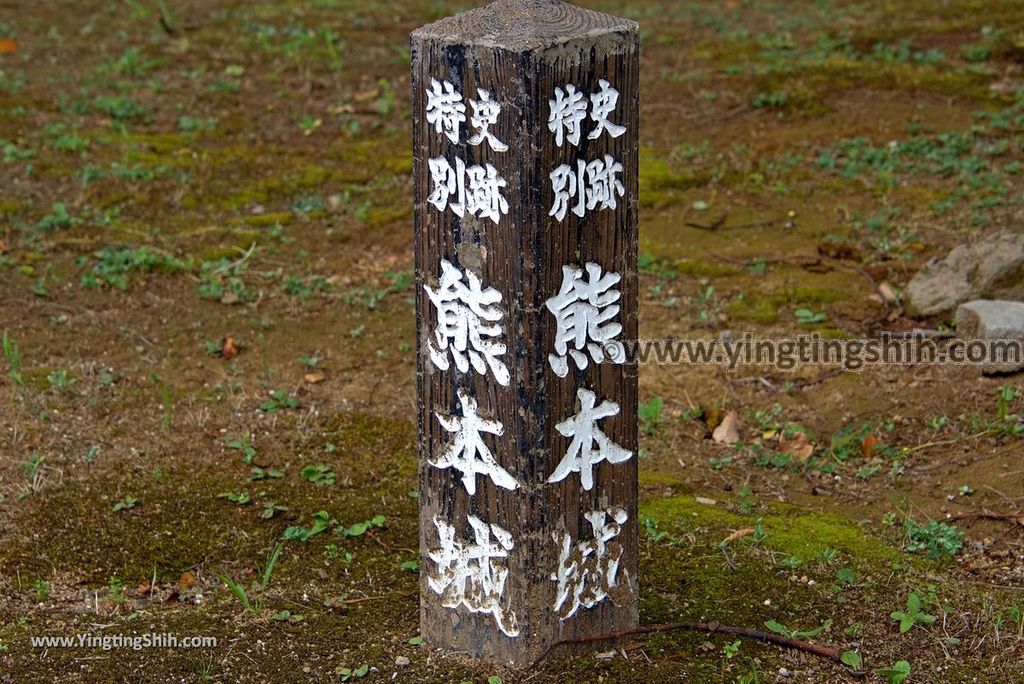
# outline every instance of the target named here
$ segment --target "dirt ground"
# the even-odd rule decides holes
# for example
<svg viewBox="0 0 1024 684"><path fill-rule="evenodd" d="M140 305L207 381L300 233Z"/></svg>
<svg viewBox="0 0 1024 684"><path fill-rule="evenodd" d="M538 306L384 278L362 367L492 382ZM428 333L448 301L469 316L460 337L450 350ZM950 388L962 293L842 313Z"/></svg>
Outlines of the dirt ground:
<svg viewBox="0 0 1024 684"><path fill-rule="evenodd" d="M971 368L902 366L851 372L648 365L641 370L641 618L644 624L703 620L779 632L853 653L844 665L754 641L682 631L600 645L596 658L546 661L530 673L502 671L438 653L417 639L416 456L408 32L469 5L419 0L79 0L75 2L0 0L0 330L6 339L0 370L0 682L375 682L900 682L999 682L1024 682L1024 426L1021 376L984 377ZM641 336L648 338L811 332L841 338L921 327L948 332L951 320L906 318L898 292L927 258L997 230L1024 231L1024 4L1009 0L817 2L586 1L585 5L638 20L642 25ZM30 637L149 633L218 637L217 647L176 650L33 648ZM731 410L738 415L739 444L716 444L710 433Z"/></svg>

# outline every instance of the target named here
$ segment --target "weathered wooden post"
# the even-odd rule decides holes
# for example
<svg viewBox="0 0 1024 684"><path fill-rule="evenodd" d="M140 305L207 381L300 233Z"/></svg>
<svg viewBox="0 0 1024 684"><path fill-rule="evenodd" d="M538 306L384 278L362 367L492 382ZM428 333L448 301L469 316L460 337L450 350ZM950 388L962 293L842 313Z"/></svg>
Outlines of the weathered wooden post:
<svg viewBox="0 0 1024 684"><path fill-rule="evenodd" d="M628 630L637 625L637 368L623 344L637 338L637 287L639 41L637 24L554 0L501 0L414 31L412 45L420 466L421 630L429 644L502 664L525 665L556 641Z"/></svg>

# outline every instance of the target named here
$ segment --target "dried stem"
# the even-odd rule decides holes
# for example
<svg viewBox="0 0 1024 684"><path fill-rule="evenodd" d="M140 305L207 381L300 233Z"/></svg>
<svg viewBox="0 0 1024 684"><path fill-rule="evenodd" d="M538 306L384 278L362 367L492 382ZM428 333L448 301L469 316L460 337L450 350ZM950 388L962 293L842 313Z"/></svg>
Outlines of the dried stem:
<svg viewBox="0 0 1024 684"><path fill-rule="evenodd" d="M550 653L560 646L567 645L592 643L604 641L616 641L625 637L645 635L681 630L728 634L755 639L763 642L770 643L812 654L836 662L840 662L840 653L835 649L795 639L778 634L751 629L722 625L717 622L699 623L680 622L660 625L648 626L604 635L559 641L548 648L526 669L531 670L550 655Z"/></svg>

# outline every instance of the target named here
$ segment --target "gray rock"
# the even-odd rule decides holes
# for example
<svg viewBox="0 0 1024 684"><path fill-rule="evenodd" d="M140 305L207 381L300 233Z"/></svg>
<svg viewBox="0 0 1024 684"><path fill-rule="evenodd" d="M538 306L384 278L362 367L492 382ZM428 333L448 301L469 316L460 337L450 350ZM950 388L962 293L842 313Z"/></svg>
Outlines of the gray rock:
<svg viewBox="0 0 1024 684"><path fill-rule="evenodd" d="M395 660L395 665L398 667L405 667L409 666L411 661L408 657L402 656L397 656Z"/></svg>
<svg viewBox="0 0 1024 684"><path fill-rule="evenodd" d="M904 293L907 312L910 316L923 317L948 313L961 303L978 298L1009 299L1024 299L1024 233L1007 231L990 236L976 243L955 247L944 259L934 258L922 267L906 287Z"/></svg>
<svg viewBox="0 0 1024 684"><path fill-rule="evenodd" d="M961 339L979 339L1024 340L1024 302L997 300L976 300L960 306L956 311L957 336ZM981 368L985 374L1014 372L1024 368L1024 359L1018 358L1016 363L988 364ZM1003 352L1008 354L1011 349Z"/></svg>
<svg viewBox="0 0 1024 684"><path fill-rule="evenodd" d="M998 339L1003 338L1024 339L1024 302L1000 300L976 300L960 306L956 312L957 333L960 338L977 338Z"/></svg>

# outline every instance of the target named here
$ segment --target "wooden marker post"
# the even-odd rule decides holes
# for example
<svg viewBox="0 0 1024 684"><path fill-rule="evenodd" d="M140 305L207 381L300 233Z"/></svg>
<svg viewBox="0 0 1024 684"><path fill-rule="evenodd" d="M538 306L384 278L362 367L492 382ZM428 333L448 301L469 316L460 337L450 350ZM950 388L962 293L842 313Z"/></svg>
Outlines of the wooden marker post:
<svg viewBox="0 0 1024 684"><path fill-rule="evenodd" d="M625 351L637 337L637 286L639 44L637 24L554 0L503 0L423 27L412 34L412 61L420 458L421 631L428 644L498 663L522 667L559 640L607 634L637 626L637 366Z"/></svg>

